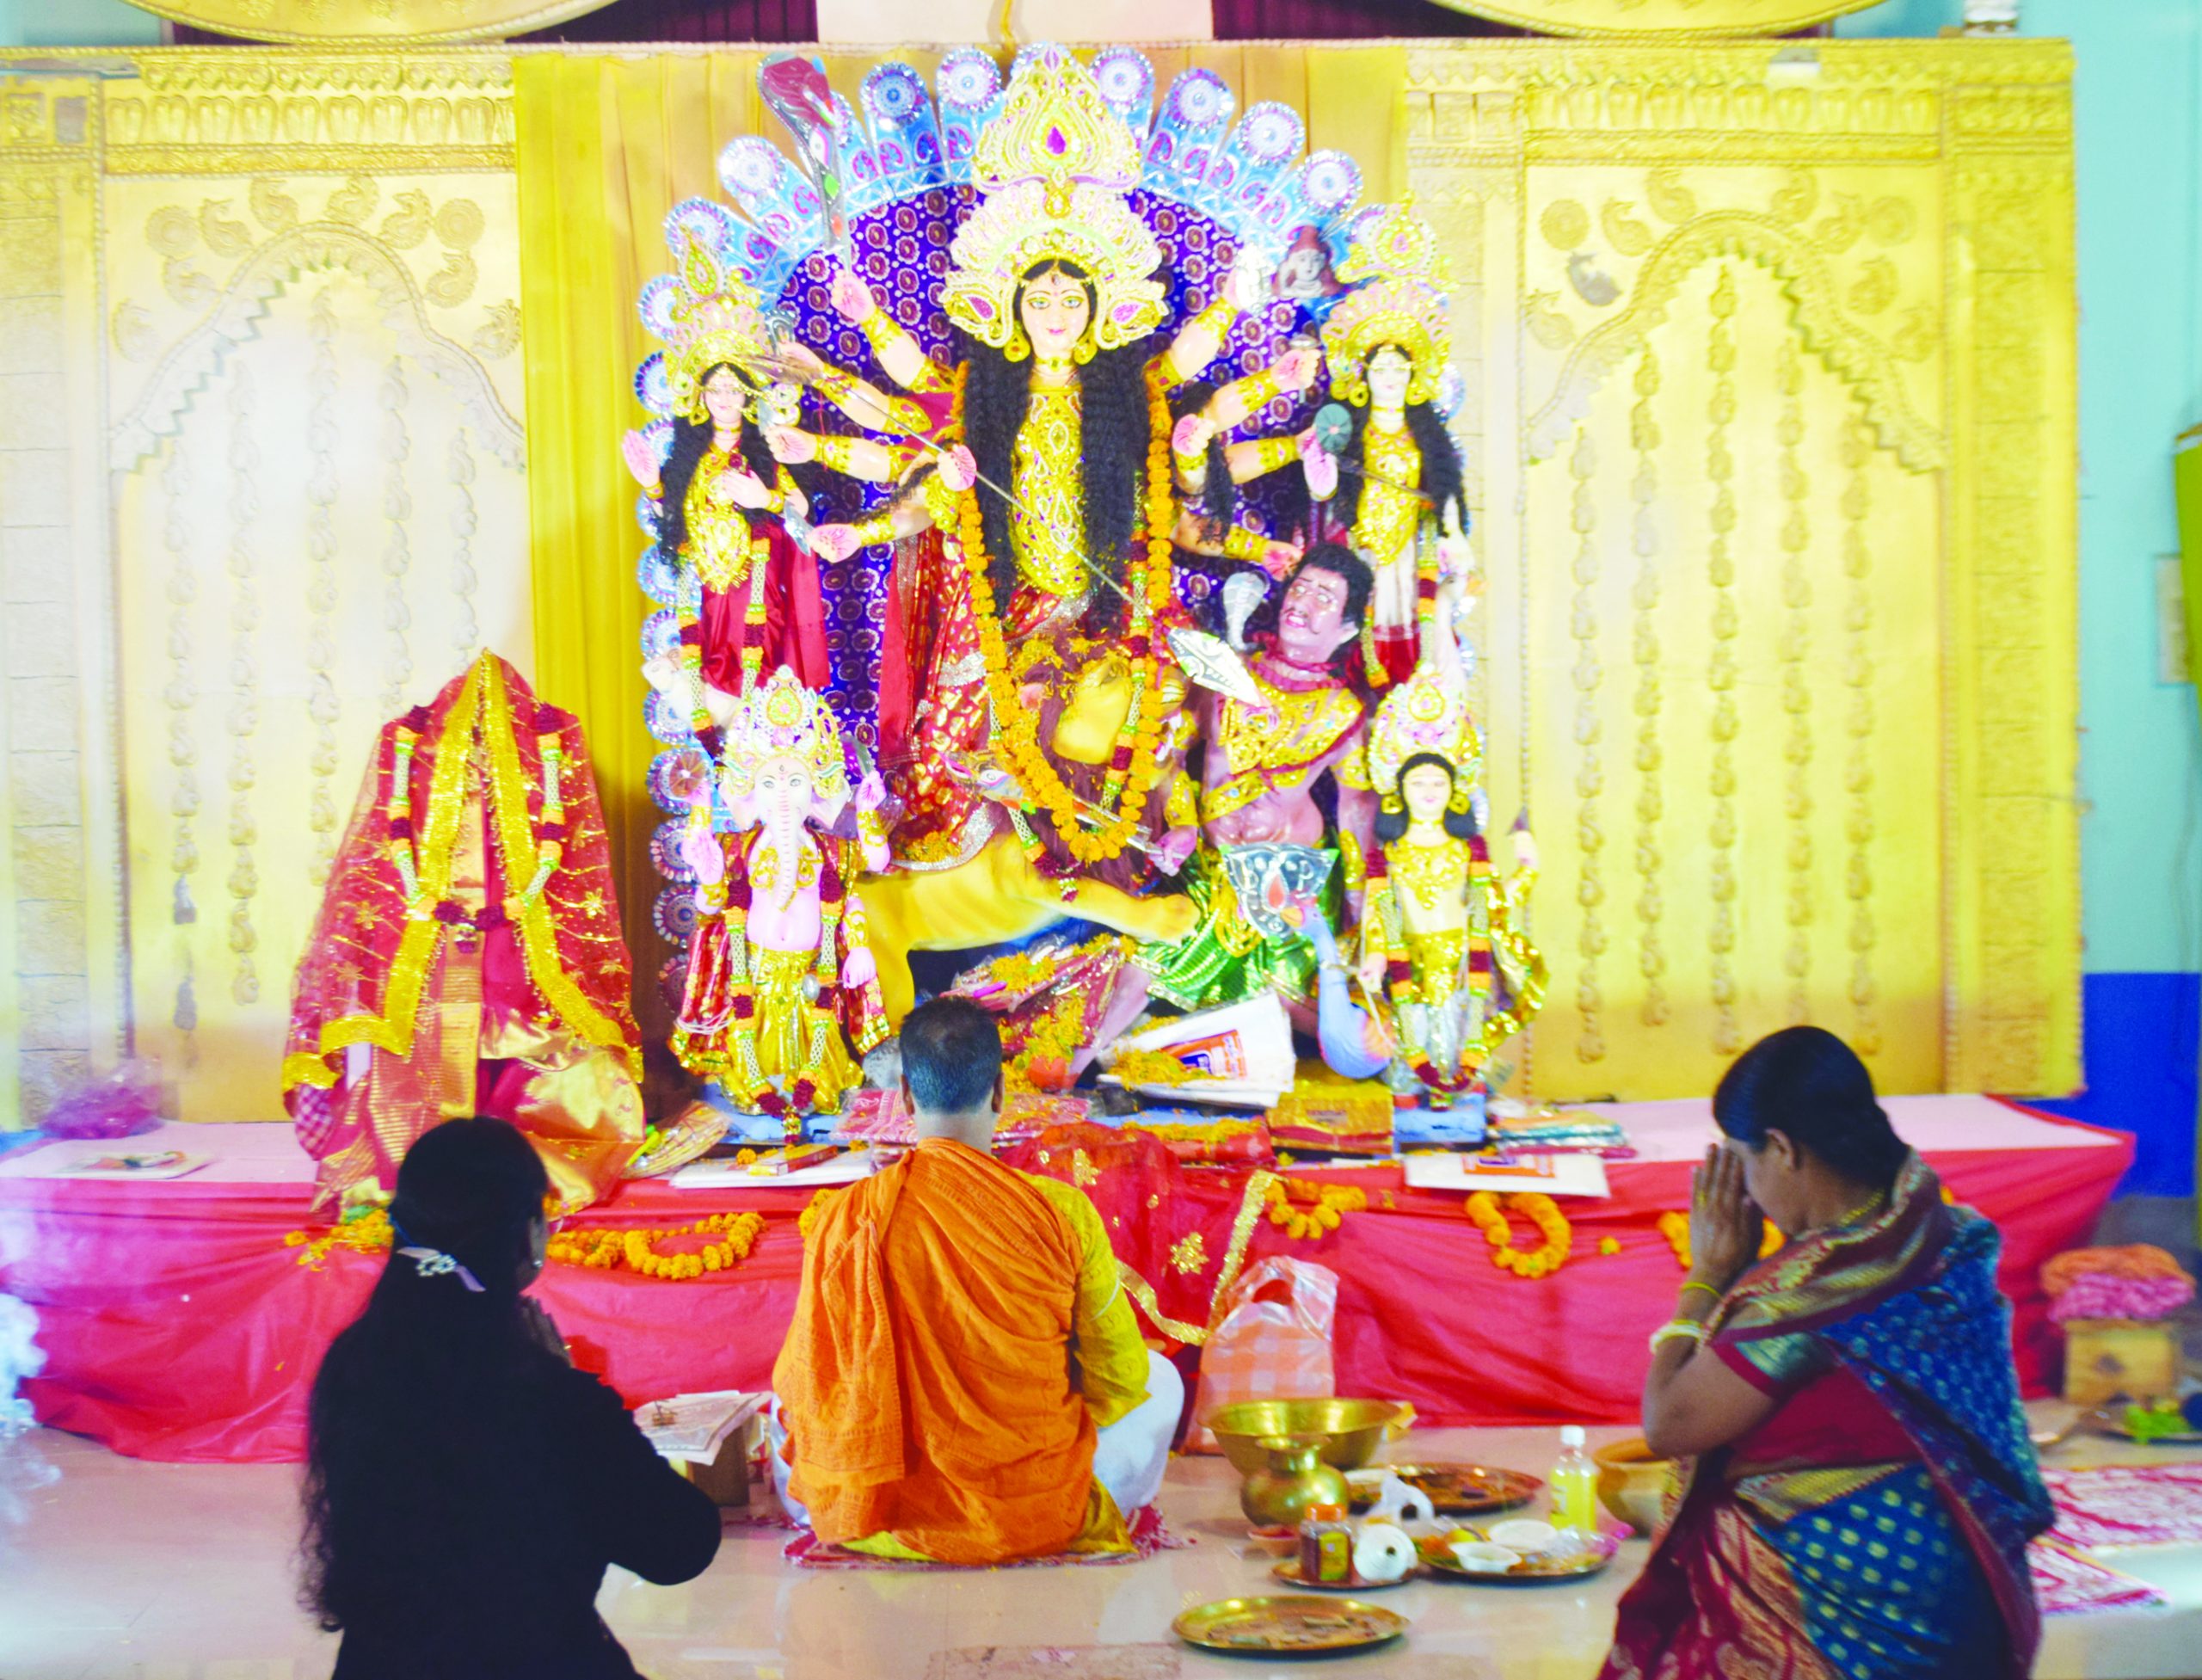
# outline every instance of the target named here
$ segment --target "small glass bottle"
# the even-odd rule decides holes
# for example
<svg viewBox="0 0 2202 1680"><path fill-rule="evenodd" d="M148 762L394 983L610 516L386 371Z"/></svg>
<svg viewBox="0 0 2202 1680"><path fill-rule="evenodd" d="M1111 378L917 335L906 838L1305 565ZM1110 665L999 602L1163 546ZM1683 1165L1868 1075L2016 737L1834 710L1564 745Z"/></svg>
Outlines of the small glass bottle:
<svg viewBox="0 0 2202 1680"><path fill-rule="evenodd" d="M1560 1431L1561 1450L1550 1475L1552 1522L1556 1529L1595 1537L1598 1529L1596 1465L1585 1450L1586 1437L1583 1426L1568 1425Z"/></svg>
<svg viewBox="0 0 2202 1680"><path fill-rule="evenodd" d="M1351 1581L1353 1574L1352 1551L1353 1537L1345 1507L1335 1505L1318 1505L1309 1507L1300 1530L1301 1579L1310 1583L1346 1584Z"/></svg>

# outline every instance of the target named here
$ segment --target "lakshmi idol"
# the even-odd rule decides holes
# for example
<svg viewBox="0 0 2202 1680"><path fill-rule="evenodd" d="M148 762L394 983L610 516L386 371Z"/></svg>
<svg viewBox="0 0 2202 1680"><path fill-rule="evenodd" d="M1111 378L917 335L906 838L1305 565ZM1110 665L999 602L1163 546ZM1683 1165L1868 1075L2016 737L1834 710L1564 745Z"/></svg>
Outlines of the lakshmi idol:
<svg viewBox="0 0 2202 1680"><path fill-rule="evenodd" d="M822 688L829 676L816 559L790 538L780 516L803 508L803 493L787 467L774 458L765 433L766 370L772 365L773 338L746 285L692 240L683 255L677 348L667 359L666 379L674 411L669 448L661 462L650 434L630 430L623 440L624 459L651 502L659 546L680 578L679 651L644 668L651 683L686 706L701 740L723 728L734 703L778 668L789 668L806 686Z"/></svg>
<svg viewBox="0 0 2202 1680"><path fill-rule="evenodd" d="M1449 357L1445 263L1428 225L1403 204L1376 213L1359 231L1336 276L1353 287L1331 309L1322 329L1332 390L1346 411L1350 429L1333 463L1323 461L1307 437L1282 436L1232 443L1224 451L1233 479L1241 482L1310 458L1308 477L1318 497L1331 500L1332 523L1371 565L1376 580L1362 650L1370 680L1379 684L1404 680L1415 668L1442 578L1468 571L1463 464L1436 401Z"/></svg>
<svg viewBox="0 0 2202 1680"><path fill-rule="evenodd" d="M969 860L1013 810L1012 827L1044 823L1073 870L1113 860L1147 828L1146 808L1181 690L1160 655L1158 621L1172 607L1172 538L1178 523L1169 394L1212 360L1239 308L1227 294L1191 318L1159 353L1152 340L1166 312L1159 246L1126 196L1141 175L1140 146L1077 58L1050 46L1032 53L981 138L971 169L982 200L956 231L941 304L957 332L955 370L933 363L852 274L835 281L833 304L864 332L883 372L912 394L947 393L953 405L944 434L961 446L917 466L913 490L870 522L815 530L812 545L836 558L866 543L900 538L880 674L882 759L899 770L898 859L907 867L944 869ZM1107 657L1124 662L1134 693L1092 797L1075 790L1042 747L1036 712L1017 675L1021 649L1051 643L1058 664ZM1020 795L1006 808L975 786L968 766L989 758L1013 777Z"/></svg>
<svg viewBox="0 0 2202 1680"><path fill-rule="evenodd" d="M889 858L876 810L883 794L873 776L852 791L840 734L828 705L784 666L741 698L729 717L719 788L735 828L723 834L711 828L710 789L702 789L681 851L695 876L698 918L672 1046L685 1068L716 1080L740 1109L780 1117L792 1137L807 1113L838 1111L846 1092L863 1081L856 1059L887 1035L856 877L861 869L884 870ZM855 839L840 838L833 829L852 797L858 807Z"/></svg>

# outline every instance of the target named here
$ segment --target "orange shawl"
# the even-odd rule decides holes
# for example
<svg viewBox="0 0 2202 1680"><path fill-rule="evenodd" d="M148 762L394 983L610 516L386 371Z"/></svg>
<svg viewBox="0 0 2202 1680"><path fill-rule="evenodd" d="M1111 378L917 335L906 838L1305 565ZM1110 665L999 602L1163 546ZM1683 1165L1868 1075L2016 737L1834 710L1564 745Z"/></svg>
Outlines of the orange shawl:
<svg viewBox="0 0 2202 1680"><path fill-rule="evenodd" d="M1079 1265L1068 1223L1019 1173L962 1144L932 1140L894 1166L828 1199L809 1242L797 1311L772 1377L790 1436L790 1491L809 1510L820 1540L846 1543L883 1532L905 1547L945 1563L975 1565L1064 1551L1079 1535L1088 1512L1096 1427L1071 1378L1068 1353Z"/></svg>

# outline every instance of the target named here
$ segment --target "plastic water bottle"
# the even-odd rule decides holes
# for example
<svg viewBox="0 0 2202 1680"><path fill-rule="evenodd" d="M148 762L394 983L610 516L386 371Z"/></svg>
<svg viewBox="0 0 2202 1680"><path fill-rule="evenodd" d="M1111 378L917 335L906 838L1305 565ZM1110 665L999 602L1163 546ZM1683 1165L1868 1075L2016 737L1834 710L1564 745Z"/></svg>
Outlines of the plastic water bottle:
<svg viewBox="0 0 2202 1680"><path fill-rule="evenodd" d="M1550 1475L1552 1523L1559 1530L1591 1537L1597 1534L1596 1468L1585 1449L1586 1437L1583 1426L1567 1425L1560 1431L1561 1450Z"/></svg>

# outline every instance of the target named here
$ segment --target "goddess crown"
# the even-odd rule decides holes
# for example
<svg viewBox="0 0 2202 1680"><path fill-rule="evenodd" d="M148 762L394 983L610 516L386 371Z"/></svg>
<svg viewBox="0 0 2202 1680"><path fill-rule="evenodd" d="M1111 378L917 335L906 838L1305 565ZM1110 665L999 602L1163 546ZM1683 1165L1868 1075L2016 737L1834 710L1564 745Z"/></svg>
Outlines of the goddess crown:
<svg viewBox="0 0 2202 1680"><path fill-rule="evenodd" d="M722 363L735 366L753 388L761 383L750 370L750 364L769 354L773 334L756 294L737 271L724 266L692 233L682 236L678 288L667 310L670 351L666 366L667 389L674 412L695 420L703 417L701 388L709 369Z"/></svg>
<svg viewBox="0 0 2202 1680"><path fill-rule="evenodd" d="M1424 403L1434 399L1450 354L1447 297L1449 270L1430 228L1413 210L1412 198L1382 210L1357 228L1349 251L1334 272L1354 288L1338 300L1326 320L1323 330L1325 352L1341 394L1356 405L1368 401L1366 360L1380 346L1395 343L1407 354L1413 368L1406 400Z"/></svg>
<svg viewBox="0 0 2202 1680"><path fill-rule="evenodd" d="M959 228L950 251L954 266L944 287L943 305L950 320L985 344L1006 350L1016 337L1015 292L1022 275L1036 264L1055 259L1075 265L1092 283L1097 304L1091 331L1099 348L1117 348L1154 331L1164 314L1164 287L1151 277L1162 258L1153 234L1129 206L1126 195L1141 175L1138 141L1104 100L1091 72L1067 50L1049 45L1030 53L1012 82L1001 112L985 129L972 163L972 179L986 199Z"/></svg>
<svg viewBox="0 0 2202 1680"><path fill-rule="evenodd" d="M729 797L746 797L755 791L757 769L768 760L791 758L803 761L810 770L819 803L833 808L846 802L850 793L843 744L836 718L821 694L805 686L788 667L781 666L761 685L753 686L742 698L725 734L722 786Z"/></svg>
<svg viewBox="0 0 2202 1680"><path fill-rule="evenodd" d="M1451 766L1455 779L1454 806L1465 810L1474 786L1481 779L1483 766L1479 737L1470 717L1465 685L1457 671L1449 674L1425 657L1405 682L1393 688L1378 706L1370 730L1367 750L1369 778L1388 811L1399 809L1398 779L1406 761L1419 754L1434 754Z"/></svg>

